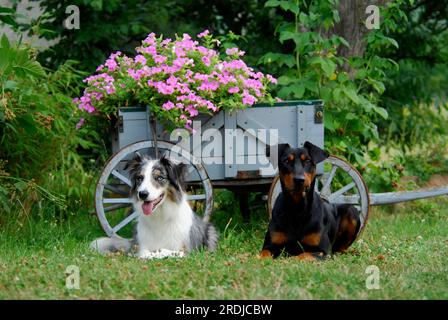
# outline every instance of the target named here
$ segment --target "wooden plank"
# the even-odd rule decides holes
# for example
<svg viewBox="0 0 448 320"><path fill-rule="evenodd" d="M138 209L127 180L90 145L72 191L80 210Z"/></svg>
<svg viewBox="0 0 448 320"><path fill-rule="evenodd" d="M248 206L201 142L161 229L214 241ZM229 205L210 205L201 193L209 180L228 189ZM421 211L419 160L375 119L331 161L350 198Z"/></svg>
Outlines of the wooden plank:
<svg viewBox="0 0 448 320"><path fill-rule="evenodd" d="M297 121L297 145L299 148L302 147L307 139L307 130L306 113L305 107L301 106L297 106L297 115L296 113Z"/></svg>
<svg viewBox="0 0 448 320"><path fill-rule="evenodd" d="M225 174L225 178L233 178L237 175L237 170L235 162L235 152L234 148L236 136L236 112L225 112L224 123L225 130L224 131L224 144Z"/></svg>

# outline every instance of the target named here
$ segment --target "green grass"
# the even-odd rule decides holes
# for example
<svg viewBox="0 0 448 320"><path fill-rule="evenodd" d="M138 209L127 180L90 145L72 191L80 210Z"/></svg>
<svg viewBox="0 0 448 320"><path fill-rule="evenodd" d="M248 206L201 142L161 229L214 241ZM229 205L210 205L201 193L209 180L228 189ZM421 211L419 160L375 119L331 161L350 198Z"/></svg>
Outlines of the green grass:
<svg viewBox="0 0 448 320"><path fill-rule="evenodd" d="M243 224L239 216L218 211L214 218L221 232L220 248L216 253L198 252L183 259L170 259L154 261L144 261L123 255L100 256L88 250L88 242L102 234L95 217L84 215L69 218L62 223L44 220L29 222L20 228L17 224L2 227L0 234L0 299L109 299L113 298L120 299L448 299L447 247L448 243L448 201L440 198L432 201L420 201L392 210L386 208L374 209L361 240L356 242L349 253L335 256L323 262L301 262L291 259L257 260L268 219L261 213L254 217L250 223ZM80 289L66 289L65 284L65 270L70 264L80 267ZM367 275L364 270L370 265L376 265L380 271L380 290L367 290L365 284Z"/></svg>

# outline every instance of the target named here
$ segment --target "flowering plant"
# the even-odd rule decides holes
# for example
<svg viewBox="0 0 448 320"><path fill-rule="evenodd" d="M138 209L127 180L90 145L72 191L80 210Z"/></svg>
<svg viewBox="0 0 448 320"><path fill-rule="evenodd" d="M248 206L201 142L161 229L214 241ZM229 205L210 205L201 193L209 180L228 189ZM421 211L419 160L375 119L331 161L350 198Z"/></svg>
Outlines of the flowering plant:
<svg viewBox="0 0 448 320"><path fill-rule="evenodd" d="M265 75L247 66L241 58L245 53L237 48L229 48L221 54L213 48L220 43L206 30L198 35L199 41L195 41L187 34L174 40L158 37L153 33L149 34L140 47L136 48L137 55L132 59L119 52L111 54L104 64L97 67L97 73L85 79L87 86L82 97L74 99L79 108L89 113L100 112L107 115L116 112L117 108L139 104L149 105L151 111L160 119L177 127L190 128L191 120L200 113L214 113L221 109L230 110L250 106L261 100L273 102L268 90L268 85L277 81L270 75Z"/></svg>

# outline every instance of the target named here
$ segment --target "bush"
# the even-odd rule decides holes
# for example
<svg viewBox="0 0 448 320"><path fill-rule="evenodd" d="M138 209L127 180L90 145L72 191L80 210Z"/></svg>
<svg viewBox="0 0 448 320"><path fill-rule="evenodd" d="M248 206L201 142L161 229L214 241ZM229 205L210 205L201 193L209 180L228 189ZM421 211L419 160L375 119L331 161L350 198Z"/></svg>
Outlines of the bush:
<svg viewBox="0 0 448 320"><path fill-rule="evenodd" d="M77 108L72 104L70 95L79 93L75 84L80 81L82 75L74 68L75 64L69 61L53 72L46 70L34 59L35 51L20 44L11 44L4 35L1 40L0 53L0 132L0 206L2 212L17 215L22 212L26 215L45 212L51 214L65 213L68 208L72 210L90 206L86 185L90 177L83 169L84 159L76 152L80 148L90 148L95 145L90 141L95 133L82 134L75 129Z"/></svg>

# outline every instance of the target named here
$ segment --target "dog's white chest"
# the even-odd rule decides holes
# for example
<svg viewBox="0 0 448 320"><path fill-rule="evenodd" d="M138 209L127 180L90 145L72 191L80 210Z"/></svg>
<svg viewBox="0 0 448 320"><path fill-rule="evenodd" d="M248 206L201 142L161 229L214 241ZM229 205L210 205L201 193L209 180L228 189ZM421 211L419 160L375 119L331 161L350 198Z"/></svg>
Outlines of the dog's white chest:
<svg viewBox="0 0 448 320"><path fill-rule="evenodd" d="M188 205L184 206L175 206L175 208L165 204L165 205L152 214L154 216L147 216L141 215L137 227L137 238L140 256L144 255L144 251L154 251L162 249L166 249L174 251L186 251L190 246L190 236L189 232L192 225L192 212Z"/></svg>

